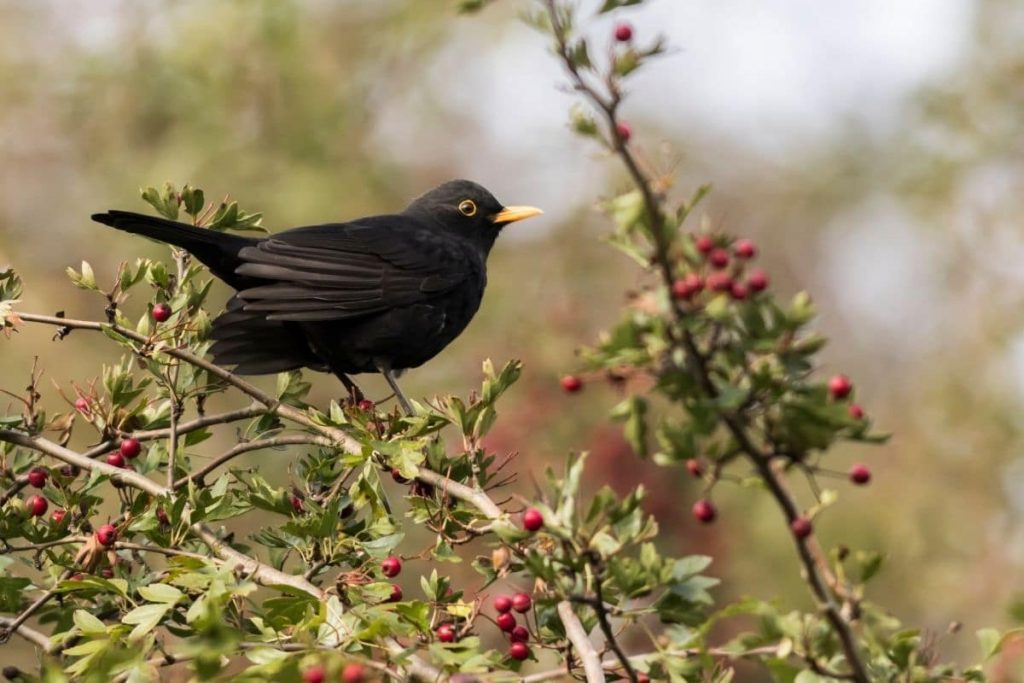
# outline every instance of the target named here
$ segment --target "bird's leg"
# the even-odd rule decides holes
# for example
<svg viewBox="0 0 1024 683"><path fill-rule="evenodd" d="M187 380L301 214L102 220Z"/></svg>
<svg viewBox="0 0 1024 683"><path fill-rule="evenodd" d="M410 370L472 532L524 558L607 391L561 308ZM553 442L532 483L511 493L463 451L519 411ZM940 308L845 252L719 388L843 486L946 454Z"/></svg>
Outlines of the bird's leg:
<svg viewBox="0 0 1024 683"><path fill-rule="evenodd" d="M335 374L343 384L348 392L354 405L365 399L365 395L354 381L344 373L339 372Z"/></svg>
<svg viewBox="0 0 1024 683"><path fill-rule="evenodd" d="M414 412L411 405L400 389L395 378L394 372L391 368L387 367L383 364L378 364L378 369L385 378L397 399L403 408L406 414L411 416Z"/></svg>

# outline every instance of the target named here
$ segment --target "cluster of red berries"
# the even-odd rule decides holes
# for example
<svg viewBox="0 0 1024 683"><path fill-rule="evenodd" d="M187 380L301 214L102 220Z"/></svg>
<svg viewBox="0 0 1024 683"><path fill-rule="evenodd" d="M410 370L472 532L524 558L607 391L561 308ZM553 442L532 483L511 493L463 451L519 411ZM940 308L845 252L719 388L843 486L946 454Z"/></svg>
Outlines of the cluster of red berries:
<svg viewBox="0 0 1024 683"><path fill-rule="evenodd" d="M673 282L671 289L674 299L689 301L705 290L718 293L726 293L735 300L741 301L767 289L769 285L768 277L762 270L755 270L747 274L745 280L739 278L744 275L745 263L757 256L757 246L749 239L738 239L732 246L732 252L720 245L715 239L708 235L699 235L694 238L695 247L712 271L703 276L698 272L690 272Z"/></svg>
<svg viewBox="0 0 1024 683"><path fill-rule="evenodd" d="M362 683L367 680L366 675L366 666L356 663L349 663L342 669L341 676L342 683ZM327 677L327 672L324 666L319 664L315 664L304 669L301 674L303 683L324 683Z"/></svg>
<svg viewBox="0 0 1024 683"><path fill-rule="evenodd" d="M518 624L513 611L526 615L532 607L532 597L523 591L512 596L504 595L496 596L493 603L498 614L495 620L499 629L508 635L510 642L508 657L518 661L522 661L530 657L530 650L528 644L530 636L529 630L524 626Z"/></svg>
<svg viewBox="0 0 1024 683"><path fill-rule="evenodd" d="M388 556L381 561L381 573L388 578L395 578L402 572L402 563L400 558L396 556ZM403 592L401 587L397 584L391 584L391 593L387 601L388 603L400 602L403 598Z"/></svg>

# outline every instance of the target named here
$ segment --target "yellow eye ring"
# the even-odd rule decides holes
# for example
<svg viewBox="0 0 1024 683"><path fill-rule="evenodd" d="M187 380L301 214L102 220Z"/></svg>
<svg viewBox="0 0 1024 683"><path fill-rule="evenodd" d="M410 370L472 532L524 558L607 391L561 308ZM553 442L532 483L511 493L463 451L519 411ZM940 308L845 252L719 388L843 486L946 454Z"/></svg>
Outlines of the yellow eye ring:
<svg viewBox="0 0 1024 683"><path fill-rule="evenodd" d="M468 217L473 217L477 212L477 206L472 200L466 199L461 201L458 207L459 211L464 215Z"/></svg>

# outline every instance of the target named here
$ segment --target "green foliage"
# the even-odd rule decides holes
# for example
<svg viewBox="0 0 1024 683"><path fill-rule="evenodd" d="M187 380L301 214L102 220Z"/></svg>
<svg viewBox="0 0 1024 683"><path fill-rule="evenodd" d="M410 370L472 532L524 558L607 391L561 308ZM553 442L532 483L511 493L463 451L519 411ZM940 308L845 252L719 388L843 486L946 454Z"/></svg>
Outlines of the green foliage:
<svg viewBox="0 0 1024 683"><path fill-rule="evenodd" d="M711 557L667 555L659 540L659 522L644 510L644 487L621 493L606 485L590 495L585 486L586 453L570 455L561 471L550 470L528 506L541 513L543 528L526 531L516 499L505 500L506 462L485 446L503 398L525 371L519 362L484 363L479 391L416 403L414 415L342 399L322 408L309 404L310 384L301 372L282 373L267 395L202 360L210 344L209 277L187 255L172 249L169 261L140 259L121 265L112 283L100 282L88 263L67 271L72 284L95 295L105 319L97 324L16 314L22 284L12 270L0 271L0 314L6 334L26 321L62 324L60 338L75 328L99 329L122 356L83 385L68 384L68 411L47 415L39 406L39 375L34 371L17 411L0 417L0 593L1 631L20 615L48 631L41 680L155 680L164 666L180 662L195 679L297 680L315 664L336 678L346 665L386 669L399 679L455 680L456 671L495 681L518 680L522 663L497 647L483 591L501 581L534 586L518 623L527 627L532 660L543 650L578 653L589 641L572 638L575 627L604 637L607 679L730 682L737 660L756 660L773 680L788 682L986 680L981 666L961 670L935 662L928 633L908 628L866 597L868 583L883 567L878 551L824 550L813 533L791 536L816 608L806 611L751 597L715 609ZM789 522L820 517L839 495L816 484L835 444L870 444L884 439L851 404L851 395L831 390L815 370L825 340L810 329L816 311L806 293L779 302L732 237L702 225L696 233L729 261L720 265L687 231L707 187L674 204L665 179L645 177L618 125L624 80L665 49L660 39L647 46L613 46L606 59L590 48L575 2L549 2L526 19L548 34L574 85L590 106L571 109L571 129L616 153L634 184L602 205L615 227L606 240L637 263L645 276L617 324L581 355L588 372L629 388L611 412L636 456L701 475L706 498L723 482L750 483L749 495L771 495ZM201 188L170 184L142 189L141 196L159 215L214 230L260 230L261 214L245 212L229 199L209 205ZM430 563L415 581L394 582L381 563L392 556ZM38 492L60 516L33 515L22 491L40 467L47 475ZM253 451L288 460L286 475L238 465L234 458ZM463 591L443 570L466 562L484 578L480 591ZM993 659L1018 633L977 632L983 662ZM141 441L141 452L123 468L106 457L131 437ZM799 476L809 482L814 503L801 509L789 489ZM643 4L643 0L606 0L598 15ZM130 313L129 297L148 287L145 310ZM89 449L71 450L73 428L88 432ZM647 647L622 655L620 630ZM218 393L232 406L211 418L208 403ZM430 533L427 547L412 548L414 526ZM151 308L168 303L172 317L156 324ZM462 0L460 11L479 11L489 0ZM234 531L253 519L257 530L243 538ZM566 658L552 673L582 669ZM117 538L104 540L98 529L112 524ZM438 635L441 624L457 634L449 643ZM214 452L215 432L232 445Z"/></svg>

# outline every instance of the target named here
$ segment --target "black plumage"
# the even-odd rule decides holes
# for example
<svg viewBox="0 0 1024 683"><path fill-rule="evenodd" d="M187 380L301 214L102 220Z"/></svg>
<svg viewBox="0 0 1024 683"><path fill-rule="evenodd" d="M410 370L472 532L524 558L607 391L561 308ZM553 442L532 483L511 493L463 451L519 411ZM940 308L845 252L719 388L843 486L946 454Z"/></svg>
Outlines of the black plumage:
<svg viewBox="0 0 1024 683"><path fill-rule="evenodd" d="M200 228L161 218L121 211L94 214L93 220L127 232L142 235L186 249L237 292L213 323L211 352L216 363L233 367L238 374L266 374L302 368L334 372L351 388L347 374L382 372L407 408L394 380L394 372L416 367L433 358L463 331L480 306L486 283L486 259L503 226L541 212L531 207L503 207L486 189L468 180L449 181L416 199L400 214L368 217L351 221L290 229L259 239Z"/></svg>

